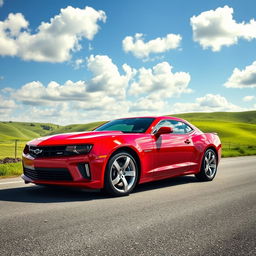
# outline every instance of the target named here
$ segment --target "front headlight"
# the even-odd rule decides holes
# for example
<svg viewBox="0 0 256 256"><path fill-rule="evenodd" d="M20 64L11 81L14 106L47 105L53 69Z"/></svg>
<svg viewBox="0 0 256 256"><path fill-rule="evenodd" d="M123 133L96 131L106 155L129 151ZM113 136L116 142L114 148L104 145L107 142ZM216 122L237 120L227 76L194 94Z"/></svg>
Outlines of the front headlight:
<svg viewBox="0 0 256 256"><path fill-rule="evenodd" d="M69 155L75 155L86 154L90 152L93 146L94 145L88 144L85 144L81 145L72 145L66 146L65 151L66 154Z"/></svg>

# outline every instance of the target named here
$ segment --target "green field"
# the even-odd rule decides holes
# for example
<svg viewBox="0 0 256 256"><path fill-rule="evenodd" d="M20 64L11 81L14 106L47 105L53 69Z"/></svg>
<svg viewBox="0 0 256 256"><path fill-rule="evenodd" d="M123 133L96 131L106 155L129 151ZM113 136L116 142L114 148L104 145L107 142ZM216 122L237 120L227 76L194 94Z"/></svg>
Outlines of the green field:
<svg viewBox="0 0 256 256"><path fill-rule="evenodd" d="M217 132L221 139L223 146L223 152L222 154L224 157L231 156L256 155L256 111L249 111L245 112L226 112L204 113L193 113L173 115L187 120L205 132ZM0 122L0 159L6 157L14 157L15 153L15 140L17 140L17 156L20 157L23 149L26 142L34 138L53 134L71 132L77 132L91 130L105 122L103 120L98 122L83 124L74 124L63 126L46 123L5 122ZM0 165L0 177L4 173L8 173L8 175L14 174L16 172L21 172L21 165L16 163L7 165L3 171L3 165Z"/></svg>
<svg viewBox="0 0 256 256"><path fill-rule="evenodd" d="M97 127L106 122L107 121L98 121L100 122L96 122L84 124L73 124L65 126L60 127L57 129L56 129L49 133L50 135L53 134L60 133L77 132L87 131L92 130Z"/></svg>
<svg viewBox="0 0 256 256"><path fill-rule="evenodd" d="M48 134L61 127L58 125L46 123L35 123L17 122L13 122L0 122L0 159L6 157L15 157L15 141L17 141L17 157L20 157L23 149L26 142L34 138L40 137Z"/></svg>

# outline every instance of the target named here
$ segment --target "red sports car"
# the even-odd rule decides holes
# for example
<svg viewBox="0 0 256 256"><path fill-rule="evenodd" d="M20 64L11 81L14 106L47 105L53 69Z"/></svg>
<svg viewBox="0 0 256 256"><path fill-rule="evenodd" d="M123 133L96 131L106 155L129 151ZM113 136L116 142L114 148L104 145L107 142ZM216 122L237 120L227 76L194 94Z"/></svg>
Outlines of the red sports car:
<svg viewBox="0 0 256 256"><path fill-rule="evenodd" d="M93 131L87 132L60 134L32 140L25 146L23 154L23 163L24 173L22 177L26 183L60 185L102 189L113 195L127 195L132 192L136 184L182 175L194 174L200 181L211 181L215 177L221 156L221 143L219 137L214 133L204 133L191 124L184 120L172 117L138 117L132 118L117 119L104 124Z"/></svg>

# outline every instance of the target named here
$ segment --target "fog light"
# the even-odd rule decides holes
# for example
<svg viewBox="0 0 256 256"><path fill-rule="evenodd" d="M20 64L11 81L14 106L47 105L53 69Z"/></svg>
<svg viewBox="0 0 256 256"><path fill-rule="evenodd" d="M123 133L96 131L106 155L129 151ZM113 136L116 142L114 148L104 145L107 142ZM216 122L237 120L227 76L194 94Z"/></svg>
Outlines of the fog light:
<svg viewBox="0 0 256 256"><path fill-rule="evenodd" d="M91 177L89 164L87 163L79 163L78 166L78 168L82 176L87 179L90 179Z"/></svg>
<svg viewBox="0 0 256 256"><path fill-rule="evenodd" d="M89 166L86 162L85 166L85 170L88 177L90 177L90 173Z"/></svg>

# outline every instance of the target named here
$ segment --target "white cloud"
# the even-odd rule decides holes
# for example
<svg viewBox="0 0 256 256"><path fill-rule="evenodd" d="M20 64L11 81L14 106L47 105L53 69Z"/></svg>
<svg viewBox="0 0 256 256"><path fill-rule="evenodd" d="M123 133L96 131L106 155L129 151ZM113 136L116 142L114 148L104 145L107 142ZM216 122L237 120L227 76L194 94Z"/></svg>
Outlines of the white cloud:
<svg viewBox="0 0 256 256"><path fill-rule="evenodd" d="M243 101L247 102L251 101L255 99L255 96L252 96L251 95L243 97Z"/></svg>
<svg viewBox="0 0 256 256"><path fill-rule="evenodd" d="M62 85L61 85L54 81L52 81L45 87L40 81L34 81L26 84L16 91L12 93L13 97L17 100L19 100L26 104L37 105L46 105L52 102L60 101L75 100L82 100L82 99L86 100L88 95L86 93L86 86L84 81L73 82L69 80Z"/></svg>
<svg viewBox="0 0 256 256"><path fill-rule="evenodd" d="M160 114L164 112L169 113L171 108L168 99L189 91L188 84L190 80L190 74L182 72L178 73L173 73L170 64L166 62L162 62L150 69L141 68L137 71L126 64L122 65L122 70L118 68L108 56L100 55L92 55L86 59L87 70L92 74L91 78L85 81L67 81L63 84L52 81L45 85L38 81L33 81L26 84L17 89L6 88L1 91L7 95L10 95L10 99L14 100L19 104L16 113L20 112L22 115L15 114L15 120L27 120L48 121L62 123L78 122L75 119L84 121L93 120L107 119L125 116L148 114ZM130 95L135 93L136 97Z"/></svg>
<svg viewBox="0 0 256 256"><path fill-rule="evenodd" d="M246 66L244 70L240 70L237 68L234 69L232 74L224 85L225 87L232 88L255 88L256 86L256 61L254 61L251 65L247 66Z"/></svg>
<svg viewBox="0 0 256 256"><path fill-rule="evenodd" d="M124 51L127 52L131 52L135 57L140 58L146 58L152 53L161 53L174 49L178 48L182 39L180 35L172 34L167 34L166 37L158 38L145 42L144 41L143 37L144 35L140 33L136 33L134 37L130 36L125 37L122 42Z"/></svg>
<svg viewBox="0 0 256 256"><path fill-rule="evenodd" d="M120 99L124 98L126 89L130 80L134 75L136 71L126 64L125 63L122 67L126 75L121 75L118 70L118 68L112 61L108 56L96 55L97 56L91 55L88 59L88 68L93 75L92 79L88 83L88 91L91 92L103 91L107 91L109 95L114 96Z"/></svg>
<svg viewBox="0 0 256 256"><path fill-rule="evenodd" d="M21 13L14 14L10 13L5 21L0 21L0 55L5 55L14 56L18 54L18 47L17 38L22 32L23 34L22 30L27 28L29 24Z"/></svg>
<svg viewBox="0 0 256 256"><path fill-rule="evenodd" d="M57 102L65 102L74 101L85 102L86 104L80 104L83 108L87 103L87 106L93 109L101 105L103 109L105 104L116 104L125 98L125 91L132 76L135 71L125 64L123 66L124 75L121 75L117 67L108 56L92 55L88 58L87 63L88 69L93 75L91 79L87 81L80 81L74 82L69 80L62 85L52 80L47 86L38 81L34 81L23 85L20 89L11 92L12 97L19 101L21 101L25 104L32 105L48 105L54 104ZM110 102L111 97L116 100Z"/></svg>
<svg viewBox="0 0 256 256"><path fill-rule="evenodd" d="M118 100L113 97L105 96L103 97L101 97L101 99L96 98L90 102L78 102L76 105L77 107L83 111L87 111L91 112L96 111L100 111L102 115L104 112L106 116L109 116L110 113L116 113L116 114L121 112L123 113L127 113L131 104L131 103L125 100Z"/></svg>
<svg viewBox="0 0 256 256"><path fill-rule="evenodd" d="M14 100L10 99L7 99L0 95L0 118L3 120L8 117L9 117L10 114L17 106Z"/></svg>
<svg viewBox="0 0 256 256"><path fill-rule="evenodd" d="M212 94L206 94L206 95L202 97L196 98L195 102L187 103L175 103L173 107L172 106L173 113L177 113L196 112L205 112L226 111L240 111L244 110L244 109L231 103L224 97L220 95Z"/></svg>
<svg viewBox="0 0 256 256"><path fill-rule="evenodd" d="M9 99L5 99L4 97L0 95L0 109L4 110L8 109L12 109L16 107L16 105L14 101Z"/></svg>
<svg viewBox="0 0 256 256"><path fill-rule="evenodd" d="M97 11L89 6L82 9L69 6L60 10L59 14L51 18L50 22L42 22L40 26L37 29L37 33L31 34L28 28L29 24L21 13L14 14L10 13L8 17L5 21L0 21L0 55L18 56L25 60L43 61L50 62L61 62L69 60L71 57L71 53L81 49L82 47L79 43L83 38L87 38L88 40L92 40L99 29L98 21L106 22L106 14L102 11Z"/></svg>
<svg viewBox="0 0 256 256"><path fill-rule="evenodd" d="M149 96L145 96L147 97L141 97L131 104L130 109L131 112L141 112L141 111L153 113L159 113L165 109L166 109L167 102L161 99L156 99Z"/></svg>
<svg viewBox="0 0 256 256"><path fill-rule="evenodd" d="M84 67L83 65L85 61L84 59L76 59L76 60L72 62L72 65L75 70L77 70Z"/></svg>
<svg viewBox="0 0 256 256"><path fill-rule="evenodd" d="M220 51L223 46L229 46L237 43L238 39L241 38L248 40L256 39L256 21L252 18L249 23L242 22L238 24L233 18L233 9L227 6L223 6L225 7L220 7L214 10L203 12L197 16L193 16L190 21L192 28L194 41L198 42L205 49L210 48L214 51Z"/></svg>
<svg viewBox="0 0 256 256"><path fill-rule="evenodd" d="M0 0L0 7L2 7L4 3L4 0Z"/></svg>
<svg viewBox="0 0 256 256"><path fill-rule="evenodd" d="M6 93L10 93L14 91L14 89L10 87L6 87L2 89L1 88L1 92Z"/></svg>
<svg viewBox="0 0 256 256"><path fill-rule="evenodd" d="M136 81L131 84L129 91L130 94L136 96L149 94L153 97L158 98L168 98L179 95L185 93L191 92L191 89L187 88L190 81L190 77L189 73L181 72L172 73L172 67L168 62L163 62L154 66L152 69L140 68L137 72L138 77Z"/></svg>

